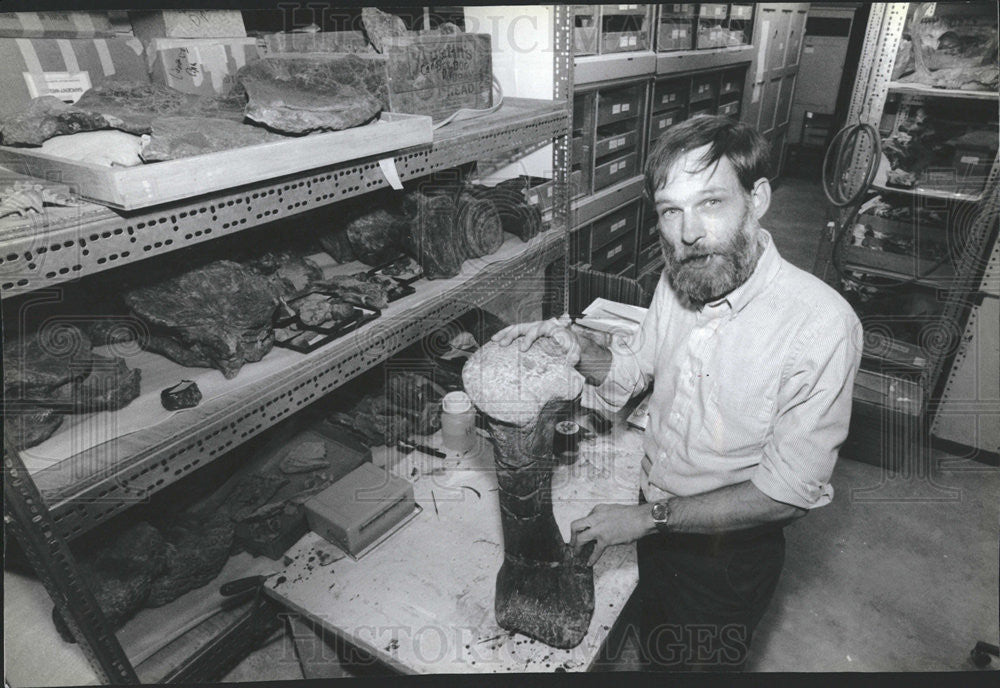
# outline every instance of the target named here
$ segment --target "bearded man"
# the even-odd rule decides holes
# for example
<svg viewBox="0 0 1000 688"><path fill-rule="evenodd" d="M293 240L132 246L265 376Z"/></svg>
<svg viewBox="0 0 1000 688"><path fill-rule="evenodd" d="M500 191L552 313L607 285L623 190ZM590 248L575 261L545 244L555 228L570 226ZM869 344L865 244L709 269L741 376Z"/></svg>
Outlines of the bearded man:
<svg viewBox="0 0 1000 688"><path fill-rule="evenodd" d="M603 504L571 524L572 544L578 550L592 542L591 566L609 545L637 542L641 648L652 670L740 670L744 666L754 630L773 596L784 560L783 526L832 500L831 474L849 427L853 383L862 352L862 328L852 309L832 288L784 260L759 222L771 202L767 144L753 128L724 117L698 116L670 128L651 151L645 170L647 195L655 205L665 266L642 325L626 347L610 351L551 320L510 326L493 337L498 343L526 348L539 336L554 336L587 379L583 404L613 413L654 383L645 433L638 504Z"/></svg>

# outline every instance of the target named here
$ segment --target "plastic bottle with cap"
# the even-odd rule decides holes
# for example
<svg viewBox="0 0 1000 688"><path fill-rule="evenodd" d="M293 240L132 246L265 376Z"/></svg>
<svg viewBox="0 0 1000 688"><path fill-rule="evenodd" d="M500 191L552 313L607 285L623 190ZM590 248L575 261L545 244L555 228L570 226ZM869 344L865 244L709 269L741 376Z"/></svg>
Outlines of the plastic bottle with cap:
<svg viewBox="0 0 1000 688"><path fill-rule="evenodd" d="M475 414L470 397L464 391L453 391L446 394L442 399L441 429L443 446L450 450L460 452L469 452L475 447L475 436L474 432L475 420Z"/></svg>

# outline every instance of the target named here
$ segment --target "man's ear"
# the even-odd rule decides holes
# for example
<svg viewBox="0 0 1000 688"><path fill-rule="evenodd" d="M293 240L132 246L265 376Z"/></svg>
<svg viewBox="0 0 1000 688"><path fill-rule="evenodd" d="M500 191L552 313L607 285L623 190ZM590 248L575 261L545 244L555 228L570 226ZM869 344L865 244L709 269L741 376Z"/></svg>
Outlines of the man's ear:
<svg viewBox="0 0 1000 688"><path fill-rule="evenodd" d="M765 176L755 182L751 195L754 211L754 218L759 221L765 214L769 207L771 199L771 188L768 180Z"/></svg>

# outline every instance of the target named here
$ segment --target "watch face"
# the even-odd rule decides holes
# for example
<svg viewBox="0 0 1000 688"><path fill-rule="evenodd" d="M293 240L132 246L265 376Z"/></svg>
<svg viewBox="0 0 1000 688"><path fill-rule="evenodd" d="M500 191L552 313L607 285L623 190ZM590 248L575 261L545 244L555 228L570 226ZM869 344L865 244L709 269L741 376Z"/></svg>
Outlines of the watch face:
<svg viewBox="0 0 1000 688"><path fill-rule="evenodd" d="M657 521L662 521L666 519L667 514L666 505L663 503L657 503L653 505L652 512L653 519Z"/></svg>

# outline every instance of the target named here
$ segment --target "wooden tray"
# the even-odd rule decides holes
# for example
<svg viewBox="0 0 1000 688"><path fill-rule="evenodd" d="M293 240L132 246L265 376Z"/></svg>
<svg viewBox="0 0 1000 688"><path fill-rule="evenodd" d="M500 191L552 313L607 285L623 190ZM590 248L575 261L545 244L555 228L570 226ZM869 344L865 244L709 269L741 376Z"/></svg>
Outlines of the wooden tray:
<svg viewBox="0 0 1000 688"><path fill-rule="evenodd" d="M0 163L15 171L44 179L57 179L74 187L79 196L102 204L125 210L134 210L357 159L432 142L433 132L430 116L383 112L378 121L367 125L334 132L318 133L240 148L131 167L110 167L66 159L41 153L38 149L0 146Z"/></svg>

